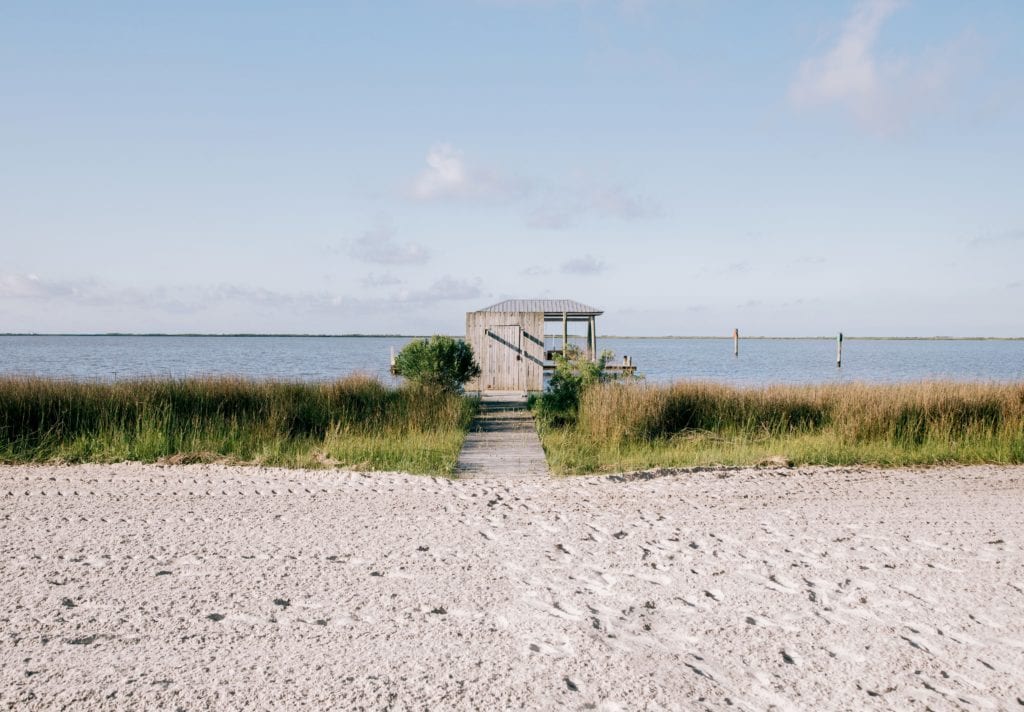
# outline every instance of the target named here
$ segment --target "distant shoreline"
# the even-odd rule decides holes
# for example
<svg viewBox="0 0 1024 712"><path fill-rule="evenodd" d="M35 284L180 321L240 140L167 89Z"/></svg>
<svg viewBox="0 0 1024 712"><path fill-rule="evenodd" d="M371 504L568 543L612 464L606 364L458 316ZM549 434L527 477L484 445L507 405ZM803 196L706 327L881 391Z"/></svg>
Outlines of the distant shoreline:
<svg viewBox="0 0 1024 712"><path fill-rule="evenodd" d="M122 332L94 333L30 332L0 332L0 337L37 337L41 336L78 337L136 337L207 338L425 338L430 335L420 334L319 334L261 333L144 333ZM1024 336L1010 337L980 336L857 336L844 333L844 340L909 341L1024 341ZM626 339L663 340L732 340L732 335L678 335L656 336L622 335L599 335L599 340L622 340ZM836 335L820 336L744 336L740 340L834 340ZM547 334L544 338L561 339L561 334ZM462 335L451 335L458 339Z"/></svg>

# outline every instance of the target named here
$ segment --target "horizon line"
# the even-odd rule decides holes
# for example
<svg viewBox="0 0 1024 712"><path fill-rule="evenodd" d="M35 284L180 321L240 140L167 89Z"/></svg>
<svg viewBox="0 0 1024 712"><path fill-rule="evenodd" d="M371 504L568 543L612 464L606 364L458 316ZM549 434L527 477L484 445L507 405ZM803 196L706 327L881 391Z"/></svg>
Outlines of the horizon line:
<svg viewBox="0 0 1024 712"><path fill-rule="evenodd" d="M55 336L66 337L171 337L208 338L430 338L427 334L375 333L269 333L247 332L0 332L0 336L7 337ZM947 335L907 336L853 335L843 332L843 340L922 340L945 341L980 341L984 340L1017 341L1024 340L1024 336L953 336ZM599 339L648 339L707 340L711 339L732 340L732 335L610 335L599 336ZM838 335L812 335L790 336L746 335L739 340L834 340ZM545 338L561 340L562 334L545 334ZM444 334L456 338L462 338L461 334Z"/></svg>

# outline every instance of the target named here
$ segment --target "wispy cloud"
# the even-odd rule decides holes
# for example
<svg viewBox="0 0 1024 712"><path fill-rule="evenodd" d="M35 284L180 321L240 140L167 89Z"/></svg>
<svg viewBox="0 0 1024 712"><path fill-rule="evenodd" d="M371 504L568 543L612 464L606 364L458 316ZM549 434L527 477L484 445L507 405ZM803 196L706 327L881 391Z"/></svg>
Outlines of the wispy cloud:
<svg viewBox="0 0 1024 712"><path fill-rule="evenodd" d="M898 0L860 0L846 20L836 41L824 54L804 60L788 93L795 106L839 105L850 111L859 123L873 130L888 133L901 127L911 115L932 106L948 87L962 66L962 37L949 45L932 49L918 56L882 56L876 46L884 24L904 4Z"/></svg>
<svg viewBox="0 0 1024 712"><path fill-rule="evenodd" d="M396 241L394 230L387 228L377 228L367 232L350 243L348 253L351 257L367 262L384 265L413 265L422 264L428 261L431 255L427 248L417 243Z"/></svg>
<svg viewBox="0 0 1024 712"><path fill-rule="evenodd" d="M656 4L660 0L483 0L493 5L508 6L524 6L522 7L557 5L575 5L581 8L586 8L596 5L608 5L617 8L626 13L639 13Z"/></svg>
<svg viewBox="0 0 1024 712"><path fill-rule="evenodd" d="M560 268L562 272L567 274L588 275L593 275L603 272L607 269L607 265L602 261L589 254L582 257L571 259L561 264Z"/></svg>
<svg viewBox="0 0 1024 712"><path fill-rule="evenodd" d="M430 304L445 301L454 301L479 298L484 295L479 280L471 281L454 278L450 276L446 276L432 283L428 288L401 293L396 299L409 303Z"/></svg>
<svg viewBox="0 0 1024 712"><path fill-rule="evenodd" d="M627 222L655 217L660 214L660 209L649 201L631 194L621 186L600 187L590 186L564 186L560 189L550 191L546 199L531 209L526 220L531 227L547 229L565 229L582 219L591 218L609 218Z"/></svg>
<svg viewBox="0 0 1024 712"><path fill-rule="evenodd" d="M448 144L438 144L428 152L424 171L414 180L412 196L421 201L457 200L505 205L522 213L527 226L540 229L564 229L580 221L590 219L610 219L627 222L655 217L661 214L661 208L651 200L638 195L619 184L611 184L578 177L557 182L519 177L469 162L461 151Z"/></svg>
<svg viewBox="0 0 1024 712"><path fill-rule="evenodd" d="M153 286L147 289L121 287L92 280L68 281L43 279L35 275L0 274L0 302L44 304L49 310L78 305L123 313L141 308L147 311L180 314L201 314L216 306L233 305L270 312L299 313L404 313L413 308L424 308L438 303L480 298L485 294L479 281L469 281L445 276L422 288L402 290L375 297L355 296L319 290L288 292L230 284Z"/></svg>
<svg viewBox="0 0 1024 712"><path fill-rule="evenodd" d="M412 194L417 200L468 199L511 200L520 196L529 189L523 182L490 169L467 162L462 151L447 143L433 145L426 155L426 166L413 182Z"/></svg>
<svg viewBox="0 0 1024 712"><path fill-rule="evenodd" d="M993 234L984 235L968 239L967 244L972 247L992 247L1002 245L1024 245L1024 229L1000 232Z"/></svg>
<svg viewBox="0 0 1024 712"><path fill-rule="evenodd" d="M160 309L164 311L183 312L202 308L205 299L198 295L190 295L186 289L179 294L172 294L164 287L157 287L147 290L106 285L91 279L68 280L43 278L35 274L9 274L0 274L0 300L9 301L63 304L77 304L101 308L128 306Z"/></svg>
<svg viewBox="0 0 1024 712"><path fill-rule="evenodd" d="M447 144L439 144L430 149L426 158L427 167L416 180L413 189L413 193L417 198L428 199L463 194L469 190L469 182L462 152Z"/></svg>
<svg viewBox="0 0 1024 712"><path fill-rule="evenodd" d="M360 279L361 286L368 288L374 288L400 286L406 281L389 272L380 274L376 273L369 273Z"/></svg>
<svg viewBox="0 0 1024 712"><path fill-rule="evenodd" d="M46 299L61 296L68 296L74 293L75 287L71 283L63 282L44 281L34 274L1 274L0 279L0 298L17 299Z"/></svg>

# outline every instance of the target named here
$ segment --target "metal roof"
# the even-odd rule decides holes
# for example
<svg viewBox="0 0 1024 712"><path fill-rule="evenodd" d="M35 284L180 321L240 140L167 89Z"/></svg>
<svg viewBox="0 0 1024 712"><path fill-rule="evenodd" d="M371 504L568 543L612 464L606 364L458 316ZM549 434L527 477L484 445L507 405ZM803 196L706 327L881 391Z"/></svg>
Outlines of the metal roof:
<svg viewBox="0 0 1024 712"><path fill-rule="evenodd" d="M568 316L595 316L603 314L603 311L593 307L574 300L560 299L527 299L521 300L515 299L513 300L506 300L479 310L483 312L542 312L548 317L561 317L564 312Z"/></svg>

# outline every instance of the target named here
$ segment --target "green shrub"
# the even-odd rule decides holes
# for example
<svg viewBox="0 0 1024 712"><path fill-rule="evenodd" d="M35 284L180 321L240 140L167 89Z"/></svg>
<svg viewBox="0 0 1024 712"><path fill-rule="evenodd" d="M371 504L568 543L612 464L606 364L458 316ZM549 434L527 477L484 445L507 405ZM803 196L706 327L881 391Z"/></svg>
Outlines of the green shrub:
<svg viewBox="0 0 1024 712"><path fill-rule="evenodd" d="M396 373L415 383L455 393L461 392L462 388L466 382L480 375L481 371L474 359L472 347L464 341L445 336L436 335L426 339L413 341L406 345L398 355L395 364Z"/></svg>
<svg viewBox="0 0 1024 712"><path fill-rule="evenodd" d="M569 345L565 355L555 355L555 370L551 377L546 391L538 398L529 402L543 425L553 427L560 427L576 423L581 396L586 388L594 384L606 382L612 378L605 370L605 364L612 355L609 351L604 351L596 362L586 359L579 348Z"/></svg>

